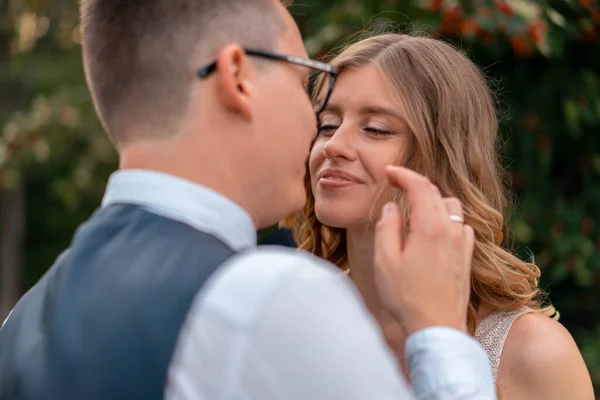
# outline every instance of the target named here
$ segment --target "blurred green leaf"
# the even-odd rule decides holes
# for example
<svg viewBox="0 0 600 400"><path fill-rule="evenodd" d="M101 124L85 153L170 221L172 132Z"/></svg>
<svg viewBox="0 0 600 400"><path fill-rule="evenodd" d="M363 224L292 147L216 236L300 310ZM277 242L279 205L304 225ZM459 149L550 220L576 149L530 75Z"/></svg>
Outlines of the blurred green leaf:
<svg viewBox="0 0 600 400"><path fill-rule="evenodd" d="M344 37L368 25L385 32L391 26L378 19L390 20L400 29L415 27L439 35L462 48L484 70L490 81L500 83L495 89L503 117L501 126L502 160L512 177L516 206L510 220L517 253L526 259L532 251L543 270L541 286L550 290L552 301L559 307L563 322L577 340L596 385L600 385L600 261L600 206L600 91L598 75L600 68L599 25L590 24L592 13L576 0L513 0L508 2L487 0L438 1L432 0L304 0L291 7L304 36L308 53L315 57L325 54ZM4 188L19 183L24 185L27 199L26 284L30 287L68 244L77 225L86 219L99 204L107 178L116 166L116 155L97 120L84 79L79 46L77 0L10 0L10 13L0 16L0 35L8 35L13 51L0 61L0 183ZM259 232L259 238L271 233L273 229ZM586 217L596 224L584 223Z"/></svg>

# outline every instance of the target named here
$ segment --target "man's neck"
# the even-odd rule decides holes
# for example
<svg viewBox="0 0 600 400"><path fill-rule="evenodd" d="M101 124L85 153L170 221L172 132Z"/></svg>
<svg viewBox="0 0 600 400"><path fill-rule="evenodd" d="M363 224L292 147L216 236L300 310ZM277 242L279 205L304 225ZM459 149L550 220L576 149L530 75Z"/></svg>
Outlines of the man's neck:
<svg viewBox="0 0 600 400"><path fill-rule="evenodd" d="M160 172L182 178L206 187L230 199L246 210L251 216L255 225L257 221L250 211L243 191L239 184L239 176L231 169L230 165L225 158L220 156L219 160L215 159L216 152L207 151L202 154L188 154L182 145L169 142L149 141L145 142L139 142L121 148L119 152L119 169L140 169Z"/></svg>

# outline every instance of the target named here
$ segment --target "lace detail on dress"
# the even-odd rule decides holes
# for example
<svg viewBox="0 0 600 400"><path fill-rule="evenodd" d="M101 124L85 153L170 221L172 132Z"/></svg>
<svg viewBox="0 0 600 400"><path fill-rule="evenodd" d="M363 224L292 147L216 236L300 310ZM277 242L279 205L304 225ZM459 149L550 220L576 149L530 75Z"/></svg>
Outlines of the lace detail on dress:
<svg viewBox="0 0 600 400"><path fill-rule="evenodd" d="M518 316L534 311L532 309L525 307L513 312L507 312L497 311L491 314L480 322L477 329L475 337L487 353L491 364L494 381L497 381L498 370L501 356L505 341L512 326Z"/></svg>

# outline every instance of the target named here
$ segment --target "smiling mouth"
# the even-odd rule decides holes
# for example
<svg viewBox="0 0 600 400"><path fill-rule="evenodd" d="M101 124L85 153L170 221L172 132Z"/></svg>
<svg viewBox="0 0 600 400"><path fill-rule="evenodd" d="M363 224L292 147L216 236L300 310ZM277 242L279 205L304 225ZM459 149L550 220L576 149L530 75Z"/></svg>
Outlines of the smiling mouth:
<svg viewBox="0 0 600 400"><path fill-rule="evenodd" d="M345 177L328 175L329 174L325 174L319 178L318 183L321 187L328 188L341 188L356 185L359 183L353 180L352 180Z"/></svg>
<svg viewBox="0 0 600 400"><path fill-rule="evenodd" d="M335 176L331 176L325 175L321 177L321 179L325 179L335 181L341 181L354 182L349 179L341 177Z"/></svg>

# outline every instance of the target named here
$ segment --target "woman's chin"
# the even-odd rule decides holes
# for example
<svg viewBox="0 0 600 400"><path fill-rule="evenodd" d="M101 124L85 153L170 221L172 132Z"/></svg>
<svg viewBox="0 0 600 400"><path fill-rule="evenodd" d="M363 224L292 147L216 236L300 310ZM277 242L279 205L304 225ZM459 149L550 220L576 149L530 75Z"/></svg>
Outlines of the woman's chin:
<svg viewBox="0 0 600 400"><path fill-rule="evenodd" d="M343 214L339 212L315 212L317 219L323 224L330 227L334 228L338 228L345 229L356 224L356 218L353 218L347 214Z"/></svg>

